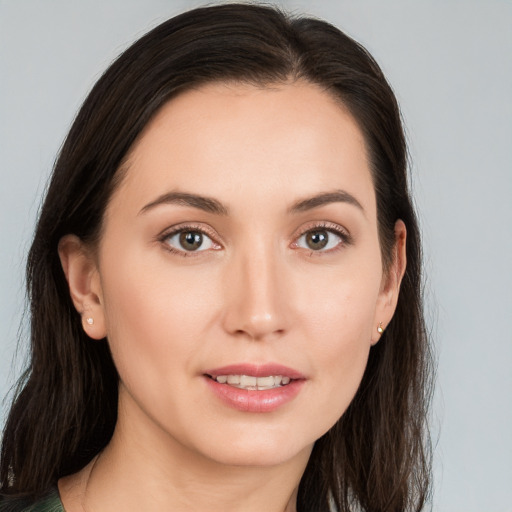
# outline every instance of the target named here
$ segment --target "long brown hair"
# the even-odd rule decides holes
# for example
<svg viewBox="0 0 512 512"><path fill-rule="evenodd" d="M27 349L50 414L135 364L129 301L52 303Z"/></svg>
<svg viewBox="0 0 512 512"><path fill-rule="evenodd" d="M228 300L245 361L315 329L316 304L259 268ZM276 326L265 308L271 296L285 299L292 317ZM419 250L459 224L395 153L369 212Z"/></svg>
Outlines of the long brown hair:
<svg viewBox="0 0 512 512"><path fill-rule="evenodd" d="M367 368L352 404L331 430L317 441L299 488L298 511L309 512L328 510L333 502L340 511L420 511L429 497L430 457L426 413L431 391L431 361L422 310L421 258L419 232L408 189L406 147L397 100L378 65L362 46L328 23L314 19L287 16L275 8L255 5L227 4L192 10L160 24L125 51L108 69L89 94L75 120L56 163L28 258L27 279L31 318L31 363L22 377L4 431L0 467L0 491L5 499L38 497L61 477L79 470L109 443L116 422L118 377L106 341L93 343L83 332L79 316L71 302L56 248L61 237L71 232L90 244L100 237L103 215L110 197L120 178L119 170L131 146L160 107L182 91L211 81L237 81L262 86L301 79L320 86L348 108L365 136L377 198L379 234L384 264L389 264L393 248L395 221L402 218L407 228L407 266L395 315L378 344L371 349Z"/></svg>

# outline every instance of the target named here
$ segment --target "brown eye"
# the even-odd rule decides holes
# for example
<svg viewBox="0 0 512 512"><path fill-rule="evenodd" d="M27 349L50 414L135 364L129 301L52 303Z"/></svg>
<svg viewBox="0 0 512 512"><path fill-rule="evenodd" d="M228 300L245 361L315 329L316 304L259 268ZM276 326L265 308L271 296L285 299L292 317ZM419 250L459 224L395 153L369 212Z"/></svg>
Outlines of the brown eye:
<svg viewBox="0 0 512 512"><path fill-rule="evenodd" d="M211 238L206 234L199 230L183 229L184 230L179 230L167 236L162 240L171 247L170 248L175 252L185 253L196 252L202 252L210 249L214 249L218 248Z"/></svg>
<svg viewBox="0 0 512 512"><path fill-rule="evenodd" d="M203 235L199 232L189 231L187 232L181 232L179 235L179 242L182 248L187 251L195 251L200 248L203 242Z"/></svg>
<svg viewBox="0 0 512 512"><path fill-rule="evenodd" d="M318 252L325 252L347 243L346 236L332 229L317 228L308 231L304 233L297 239L296 246L297 247L311 251Z"/></svg>
<svg viewBox="0 0 512 512"><path fill-rule="evenodd" d="M324 248L327 246L329 239L329 232L324 230L319 231L314 231L308 232L305 236L305 240L308 247L313 250L319 250Z"/></svg>

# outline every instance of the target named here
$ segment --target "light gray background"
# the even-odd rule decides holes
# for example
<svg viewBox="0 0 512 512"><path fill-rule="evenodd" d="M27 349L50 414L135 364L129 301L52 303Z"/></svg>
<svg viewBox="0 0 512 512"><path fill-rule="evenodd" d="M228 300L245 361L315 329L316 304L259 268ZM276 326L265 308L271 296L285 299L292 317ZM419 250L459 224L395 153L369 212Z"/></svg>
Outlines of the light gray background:
<svg viewBox="0 0 512 512"><path fill-rule="evenodd" d="M403 110L413 163L413 186L424 233L428 315L439 359L437 390L433 410L432 430L436 440L434 510L442 512L512 512L512 21L512 1L502 0L459 1L357 0L283 0L278 3L291 10L313 14L329 20L366 45L381 64L397 94ZM23 305L23 266L41 196L55 156L76 111L88 90L108 63L135 38L168 17L203 2L192 0L90 0L81 2L65 0L0 0L0 395L4 397L20 368L12 366ZM0 424L4 420L7 408L4 403L0 412Z"/></svg>

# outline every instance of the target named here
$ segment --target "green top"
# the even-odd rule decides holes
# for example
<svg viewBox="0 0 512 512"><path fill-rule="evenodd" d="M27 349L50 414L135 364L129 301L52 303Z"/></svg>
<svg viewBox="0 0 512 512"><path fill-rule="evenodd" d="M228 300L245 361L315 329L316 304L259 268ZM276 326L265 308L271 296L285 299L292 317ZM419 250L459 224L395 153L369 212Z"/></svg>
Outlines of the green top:
<svg viewBox="0 0 512 512"><path fill-rule="evenodd" d="M13 501L0 499L0 512L65 512L64 508L60 499L57 488L52 488L51 491L42 498L36 502L28 505L25 500L22 501L14 499Z"/></svg>

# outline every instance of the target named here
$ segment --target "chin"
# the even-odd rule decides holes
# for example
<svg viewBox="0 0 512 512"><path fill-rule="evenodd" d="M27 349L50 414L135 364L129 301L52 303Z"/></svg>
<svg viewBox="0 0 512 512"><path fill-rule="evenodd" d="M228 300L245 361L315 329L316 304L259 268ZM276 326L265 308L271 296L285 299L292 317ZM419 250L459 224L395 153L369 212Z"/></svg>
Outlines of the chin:
<svg viewBox="0 0 512 512"><path fill-rule="evenodd" d="M308 459L317 436L310 432L292 432L289 425L284 428L276 428L252 425L253 426L244 428L227 429L221 433L218 429L216 434L209 435L207 439L203 436L197 437L195 443L189 438L194 446L189 445L196 453L201 454L213 462L228 466L250 466L263 467L278 466L295 459L304 457Z"/></svg>

